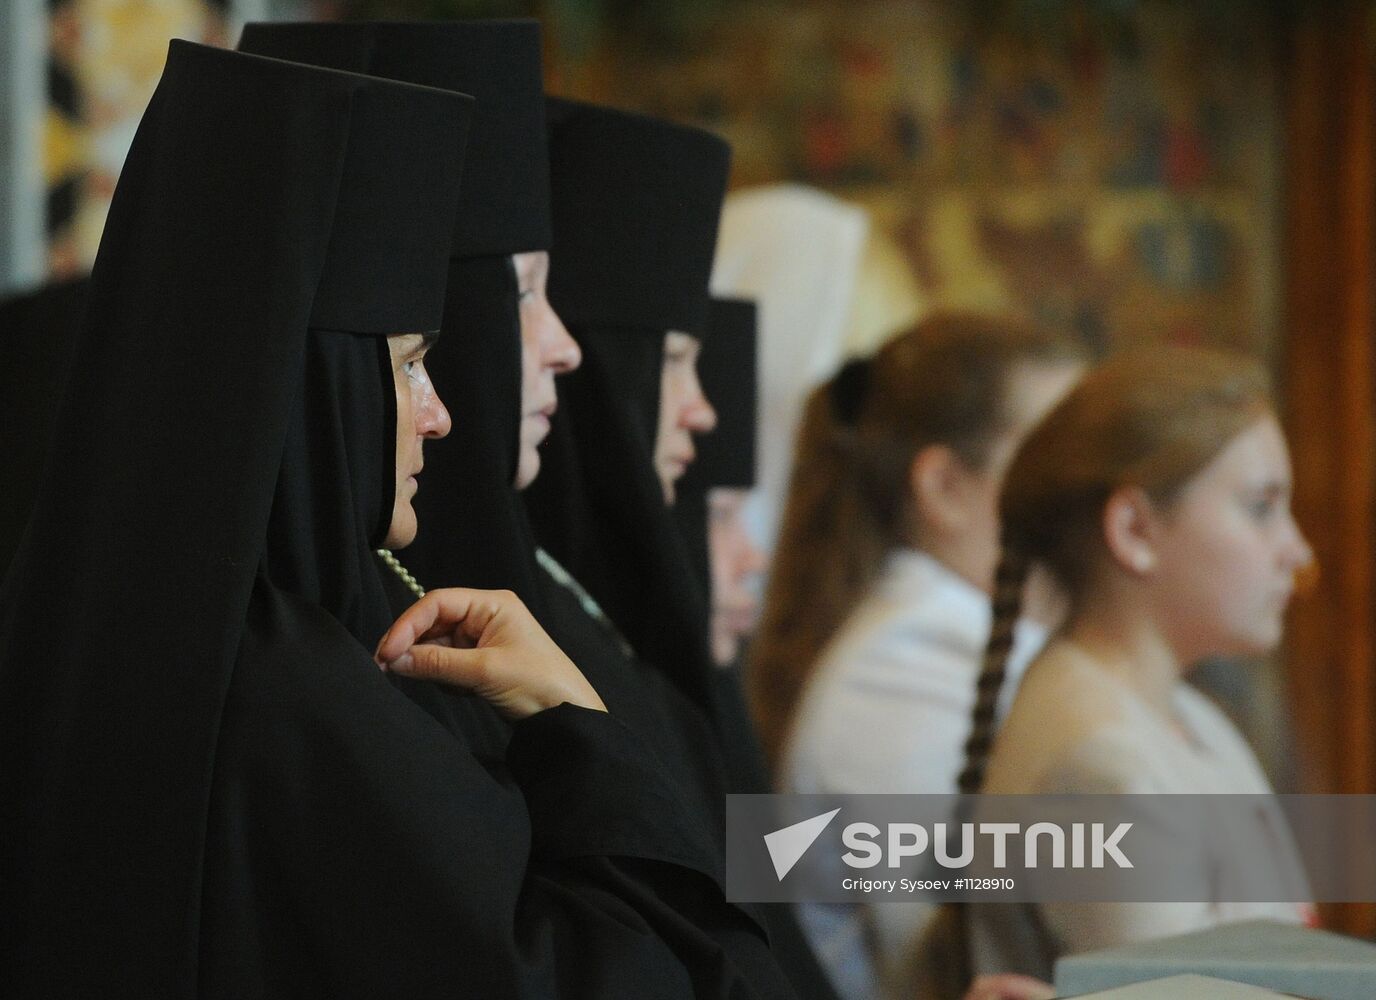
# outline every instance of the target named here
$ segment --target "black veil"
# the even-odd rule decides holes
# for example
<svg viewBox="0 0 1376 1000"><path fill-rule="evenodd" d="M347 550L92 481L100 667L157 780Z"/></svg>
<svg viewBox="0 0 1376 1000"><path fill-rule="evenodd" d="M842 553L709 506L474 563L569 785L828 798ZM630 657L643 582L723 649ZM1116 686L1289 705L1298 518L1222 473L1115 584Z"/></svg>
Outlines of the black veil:
<svg viewBox="0 0 1376 1000"><path fill-rule="evenodd" d="M457 585L514 591L543 620L531 528L515 487L521 418L521 345L517 281L511 257L482 256L452 260L450 288L446 304L446 337L429 363L432 376L448 397L456 430L446 440L434 443L427 456L426 484L414 502L422 525L430 525L404 553L405 564L423 583L433 586Z"/></svg>
<svg viewBox="0 0 1376 1000"><path fill-rule="evenodd" d="M372 649L393 620L373 554L388 532L393 502L396 407L386 338L313 330L306 337L301 389L292 401L267 527L262 576L272 584L328 610L364 648Z"/></svg>

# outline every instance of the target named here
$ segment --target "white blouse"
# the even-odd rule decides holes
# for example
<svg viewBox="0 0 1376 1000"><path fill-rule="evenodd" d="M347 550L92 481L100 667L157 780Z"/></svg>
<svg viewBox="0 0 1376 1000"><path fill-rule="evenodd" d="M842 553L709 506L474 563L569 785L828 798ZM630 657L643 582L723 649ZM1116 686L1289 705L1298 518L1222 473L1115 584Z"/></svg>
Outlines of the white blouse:
<svg viewBox="0 0 1376 1000"><path fill-rule="evenodd" d="M932 557L910 548L892 551L878 581L823 652L803 694L782 758L780 790L792 793L902 793L955 794L978 676L991 623L990 597ZM916 941L936 907L926 903L888 902L867 905L804 904L799 918L841 995L854 998L908 993L904 979ZM1008 706L1028 661L1045 642L1046 630L1030 622L1020 622L1000 704Z"/></svg>

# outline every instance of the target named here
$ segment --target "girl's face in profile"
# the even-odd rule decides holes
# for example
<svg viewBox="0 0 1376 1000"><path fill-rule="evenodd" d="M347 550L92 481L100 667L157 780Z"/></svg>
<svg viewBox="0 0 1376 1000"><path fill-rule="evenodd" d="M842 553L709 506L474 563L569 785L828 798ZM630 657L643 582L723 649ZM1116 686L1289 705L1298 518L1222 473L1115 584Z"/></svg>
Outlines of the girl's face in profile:
<svg viewBox="0 0 1376 1000"><path fill-rule="evenodd" d="M1153 545L1152 591L1172 633L1180 637L1185 663L1206 655L1259 654L1275 648L1281 637L1284 612L1293 591L1296 572L1310 562L1313 554L1290 513L1291 465L1283 433L1275 418L1268 414L1239 434L1186 485L1176 500L1161 515Z"/></svg>
<svg viewBox="0 0 1376 1000"><path fill-rule="evenodd" d="M449 433L451 422L447 409L437 395L424 366L424 358L433 340L422 334L404 334L388 337L396 400L395 491L391 523L385 544L389 549L402 548L414 541L418 528L416 515L411 502L418 489L417 477L423 465L422 446L425 438L441 438Z"/></svg>

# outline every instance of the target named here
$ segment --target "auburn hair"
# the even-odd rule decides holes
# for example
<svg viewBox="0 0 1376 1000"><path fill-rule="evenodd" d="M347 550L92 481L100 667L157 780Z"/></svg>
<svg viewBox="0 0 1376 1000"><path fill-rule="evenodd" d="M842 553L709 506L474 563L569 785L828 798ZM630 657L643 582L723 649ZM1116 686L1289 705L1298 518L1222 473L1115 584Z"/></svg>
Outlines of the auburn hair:
<svg viewBox="0 0 1376 1000"><path fill-rule="evenodd" d="M932 315L889 341L869 359L853 360L808 396L796 441L791 479L758 630L751 651L745 691L770 766L778 768L798 702L822 651L867 592L891 549L911 543L915 523L909 471L918 452L931 445L949 446L970 468L983 469L992 446L1009 424L1007 397L1011 375L1022 365L1070 363L1082 360L1082 351L1069 339L1007 319L952 313Z"/></svg>

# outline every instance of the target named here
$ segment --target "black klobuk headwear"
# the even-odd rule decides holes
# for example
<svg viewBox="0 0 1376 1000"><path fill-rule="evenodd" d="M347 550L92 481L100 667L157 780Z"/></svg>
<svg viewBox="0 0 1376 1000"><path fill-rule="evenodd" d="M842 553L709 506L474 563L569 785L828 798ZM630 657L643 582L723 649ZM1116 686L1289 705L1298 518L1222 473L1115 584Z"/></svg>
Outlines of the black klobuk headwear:
<svg viewBox="0 0 1376 1000"><path fill-rule="evenodd" d="M533 20L482 20L447 22L252 23L245 26L238 48L243 51L469 94L477 100L471 128L468 162L464 166L454 232L454 256L504 255L550 248L548 160L544 139L545 121L539 23Z"/></svg>
<svg viewBox="0 0 1376 1000"><path fill-rule="evenodd" d="M730 161L729 145L709 132L640 115L574 101L550 99L548 109L554 237L549 297L569 327L614 326L662 333L673 329L701 336L707 330L708 284Z"/></svg>

